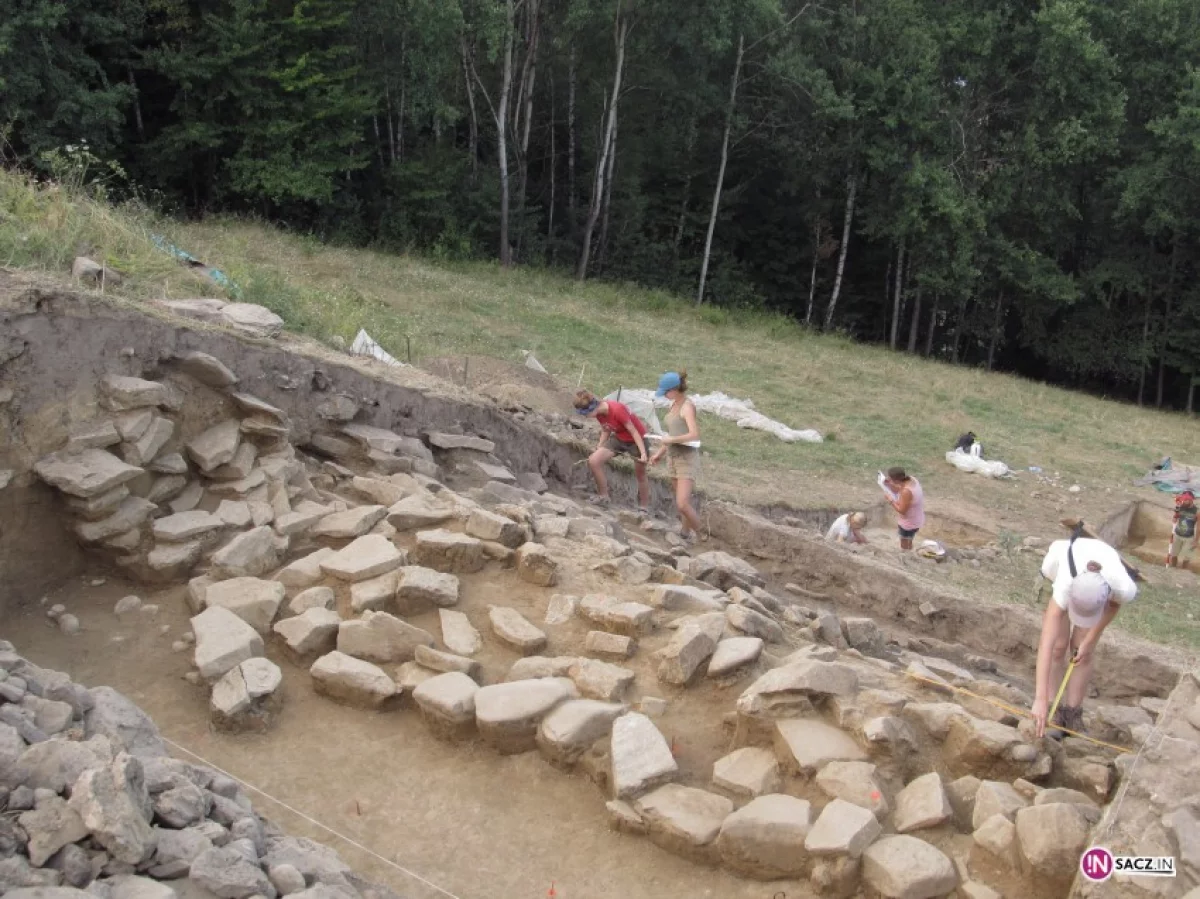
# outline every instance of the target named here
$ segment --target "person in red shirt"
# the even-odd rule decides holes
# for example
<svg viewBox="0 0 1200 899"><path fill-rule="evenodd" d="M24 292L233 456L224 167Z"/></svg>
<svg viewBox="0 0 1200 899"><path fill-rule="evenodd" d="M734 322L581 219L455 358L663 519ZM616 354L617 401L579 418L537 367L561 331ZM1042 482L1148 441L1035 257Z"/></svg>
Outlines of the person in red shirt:
<svg viewBox="0 0 1200 899"><path fill-rule="evenodd" d="M589 391L581 390L576 393L574 404L577 414L597 420L601 427L600 441L587 461L596 483L597 495L592 502L603 505L610 501L605 470L607 462L617 455L622 454L633 457L638 488L638 502L640 511L647 512L649 501L649 487L646 468L648 457L644 439L646 428L642 421L623 404L613 400L600 400Z"/></svg>

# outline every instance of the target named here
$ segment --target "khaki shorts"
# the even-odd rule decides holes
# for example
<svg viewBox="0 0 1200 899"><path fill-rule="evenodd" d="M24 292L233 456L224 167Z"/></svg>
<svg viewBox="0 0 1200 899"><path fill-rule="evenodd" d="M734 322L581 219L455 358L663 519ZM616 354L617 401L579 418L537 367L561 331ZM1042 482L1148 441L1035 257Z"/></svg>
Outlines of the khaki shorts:
<svg viewBox="0 0 1200 899"><path fill-rule="evenodd" d="M668 473L672 479L689 479L694 482L698 481L700 473L700 453L697 448L687 447L669 446L667 455Z"/></svg>
<svg viewBox="0 0 1200 899"><path fill-rule="evenodd" d="M1193 557L1195 550L1195 546L1192 538L1184 538L1176 536L1175 540L1174 553L1175 558L1181 561L1188 560Z"/></svg>
<svg viewBox="0 0 1200 899"><path fill-rule="evenodd" d="M615 455L628 455L636 462L640 454L636 442L625 442L618 439L615 435L609 434L603 443L602 448L607 449Z"/></svg>

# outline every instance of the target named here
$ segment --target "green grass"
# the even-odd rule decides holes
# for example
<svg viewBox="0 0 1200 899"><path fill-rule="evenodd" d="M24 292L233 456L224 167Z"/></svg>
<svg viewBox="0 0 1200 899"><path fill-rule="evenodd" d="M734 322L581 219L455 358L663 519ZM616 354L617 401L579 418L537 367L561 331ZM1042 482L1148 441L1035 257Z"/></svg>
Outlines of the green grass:
<svg viewBox="0 0 1200 899"><path fill-rule="evenodd" d="M694 389L752 398L759 410L794 427L815 427L828 437L821 445L791 444L705 416L701 423L707 453L704 489L750 502L784 502L799 507L876 503L875 470L900 463L923 480L932 512L970 521L992 531L1060 537L1059 518L1069 513L1100 521L1134 494L1129 482L1165 454L1186 460L1196 435L1195 419L1116 403L1009 376L953 366L855 343L840 335L818 335L781 316L740 309L696 308L687 300L632 285L575 282L557 273L479 263L444 263L365 250L322 246L314 240L243 220L219 219L187 224L154 217L142 208L114 208L0 171L0 264L64 274L79 247L89 248L131 276L119 291L135 298L197 296L197 282L148 240L156 232L234 278L246 299L272 308L294 329L324 341L351 340L361 326L401 359L410 340L414 360L479 353L519 363L526 349L571 388L584 367L586 385L599 392L623 386L652 386L661 371L685 366ZM1200 614L1195 594L1151 584L1120 624L1127 630L1169 643L1200 647L1200 635L1188 613ZM1046 486L1026 472L1013 481L993 481L958 473L942 457L957 435L968 428L979 434L989 454L1022 471L1032 464L1062 476L1060 486ZM963 580L961 589L984 596L1013 599L1021 590L983 575ZM1079 495L1065 492L1072 482L1085 488Z"/></svg>

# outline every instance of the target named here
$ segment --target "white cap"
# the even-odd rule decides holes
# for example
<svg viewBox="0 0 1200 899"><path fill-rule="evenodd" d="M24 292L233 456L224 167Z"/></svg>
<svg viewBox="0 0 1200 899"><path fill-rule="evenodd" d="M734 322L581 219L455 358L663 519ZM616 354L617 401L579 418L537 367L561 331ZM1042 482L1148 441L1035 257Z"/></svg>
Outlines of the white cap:
<svg viewBox="0 0 1200 899"><path fill-rule="evenodd" d="M1067 609L1072 625L1082 628L1091 628L1099 623L1110 596L1111 590L1106 580L1099 572L1085 571L1076 576L1070 583Z"/></svg>

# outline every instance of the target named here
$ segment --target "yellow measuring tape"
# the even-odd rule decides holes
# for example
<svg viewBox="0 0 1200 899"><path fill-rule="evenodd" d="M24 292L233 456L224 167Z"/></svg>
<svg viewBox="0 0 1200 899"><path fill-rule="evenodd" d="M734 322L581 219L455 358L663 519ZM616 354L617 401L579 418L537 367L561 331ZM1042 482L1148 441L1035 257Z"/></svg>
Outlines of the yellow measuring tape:
<svg viewBox="0 0 1200 899"><path fill-rule="evenodd" d="M921 682L927 683L940 689L947 690L972 697L1014 715L1018 717L1033 718L1032 713L1026 710L1016 708L988 697L978 694L963 688L927 678L908 672L907 676ZM1056 725L1055 729L1089 742L1121 753L1133 753L1132 749L1104 742L1088 736ZM1063 691L1060 687L1060 696Z"/></svg>
<svg viewBox="0 0 1200 899"><path fill-rule="evenodd" d="M1049 710L1047 720L1048 723L1052 722L1057 709L1063 696L1076 664L1076 660L1073 656L1069 663L1052 705Z"/></svg>

